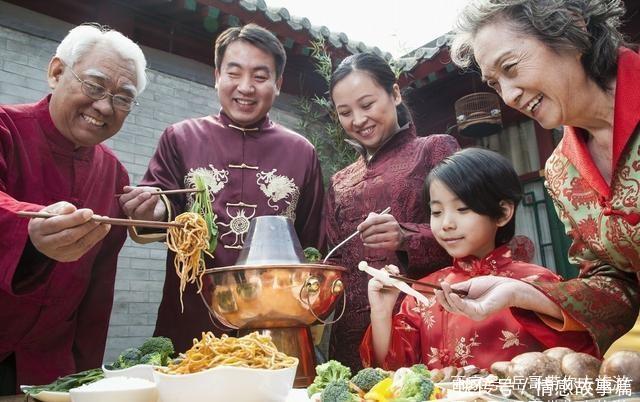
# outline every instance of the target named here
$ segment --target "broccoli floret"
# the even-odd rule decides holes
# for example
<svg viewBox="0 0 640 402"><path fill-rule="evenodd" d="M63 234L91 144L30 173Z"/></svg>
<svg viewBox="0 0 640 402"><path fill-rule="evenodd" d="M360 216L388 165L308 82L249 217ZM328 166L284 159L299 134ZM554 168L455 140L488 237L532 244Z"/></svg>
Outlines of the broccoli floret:
<svg viewBox="0 0 640 402"><path fill-rule="evenodd" d="M369 391L373 386L385 378L389 377L389 373L385 371L378 368L364 368L357 373L350 381L359 388L365 393Z"/></svg>
<svg viewBox="0 0 640 402"><path fill-rule="evenodd" d="M329 360L329 361L316 367L316 376L313 383L307 388L308 394L310 396L323 390L330 382L338 380L349 380L351 376L351 369L334 360Z"/></svg>
<svg viewBox="0 0 640 402"><path fill-rule="evenodd" d="M304 255L307 263L313 263L321 261L322 257L322 255L316 248L310 247L308 247L304 249Z"/></svg>
<svg viewBox="0 0 640 402"><path fill-rule="evenodd" d="M139 348L141 355L145 355L155 353L159 353L161 357L161 365L167 365L170 356L174 354L174 347L172 342L169 338L163 337L151 337L146 340Z"/></svg>
<svg viewBox="0 0 640 402"><path fill-rule="evenodd" d="M406 398L410 400L421 401L428 400L434 388L433 382L428 378L412 370L405 374L400 385L398 395L397 393L398 398Z"/></svg>
<svg viewBox="0 0 640 402"><path fill-rule="evenodd" d="M163 364L162 355L158 352L154 352L142 356L139 361L139 364L148 364L158 366L162 366Z"/></svg>
<svg viewBox="0 0 640 402"><path fill-rule="evenodd" d="M411 367L411 370L427 378L431 378L431 373L429 369L423 364L416 364Z"/></svg>
<svg viewBox="0 0 640 402"><path fill-rule="evenodd" d="M139 360L142 355L139 349L135 348L128 348L119 355L115 364L114 363L114 368L117 364L117 368L123 369L126 368L131 367L137 364Z"/></svg>
<svg viewBox="0 0 640 402"><path fill-rule="evenodd" d="M339 379L328 383L322 391L321 396L321 402L357 402L361 399L356 395L350 392L349 386L347 380L343 379Z"/></svg>

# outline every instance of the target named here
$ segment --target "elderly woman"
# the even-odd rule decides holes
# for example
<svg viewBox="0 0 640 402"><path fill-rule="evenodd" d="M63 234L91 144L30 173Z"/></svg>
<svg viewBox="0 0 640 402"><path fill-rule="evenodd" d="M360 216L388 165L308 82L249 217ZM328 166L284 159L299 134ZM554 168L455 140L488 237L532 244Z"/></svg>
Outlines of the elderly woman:
<svg viewBox="0 0 640 402"><path fill-rule="evenodd" d="M502 98L507 105L520 111L548 129L564 125L564 137L546 164L546 185L573 244L569 251L571 261L579 265L581 272L578 278L558 283L546 283L488 276L449 286L445 283L437 296L446 309L480 320L503 307L514 306L514 294L544 303L550 300L559 307L551 316L538 316L548 325L563 330L583 329L590 332L602 354L619 337L631 328L638 315L638 273L640 269L640 215L638 195L640 191L640 138L637 125L640 118L640 56L626 46L618 29L624 10L621 0L472 0L461 13L451 51L452 60L461 67L478 66L484 79ZM469 296L463 299L450 292L450 288L469 290Z"/></svg>

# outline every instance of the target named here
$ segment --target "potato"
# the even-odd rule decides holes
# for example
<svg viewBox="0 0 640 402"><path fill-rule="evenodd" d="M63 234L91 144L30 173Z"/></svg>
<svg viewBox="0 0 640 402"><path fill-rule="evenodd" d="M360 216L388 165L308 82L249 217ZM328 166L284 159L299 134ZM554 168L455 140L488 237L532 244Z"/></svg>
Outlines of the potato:
<svg viewBox="0 0 640 402"><path fill-rule="evenodd" d="M630 385L633 392L640 391L640 352L632 351L619 351L614 353L604 360L600 368L600 376L607 376L615 378L616 376L620 377L625 376L631 380Z"/></svg>
<svg viewBox="0 0 640 402"><path fill-rule="evenodd" d="M575 353L572 349L564 347L554 347L543 351L544 354L561 362L563 357L567 354L571 353Z"/></svg>
<svg viewBox="0 0 640 402"><path fill-rule="evenodd" d="M565 376L576 378L583 378L587 377L594 380L598 377L601 364L600 360L586 353L572 352L574 353L565 354L561 362L561 369Z"/></svg>
<svg viewBox="0 0 640 402"><path fill-rule="evenodd" d="M508 377L514 378L515 377L531 379L531 377L538 376L542 378L554 376L562 377L561 365L557 360L547 356L541 352L529 352L518 355L512 359L507 371ZM526 391L543 400L554 399L555 395L539 395L536 389L532 388L531 382L528 382Z"/></svg>
<svg viewBox="0 0 640 402"><path fill-rule="evenodd" d="M457 367L453 366L447 366L442 369L444 376L444 377L441 382L448 382L453 381L453 377L455 377L456 376L458 371Z"/></svg>
<svg viewBox="0 0 640 402"><path fill-rule="evenodd" d="M508 374L509 377L524 377L539 376L543 377L554 376L562 376L562 374L560 362L552 358L547 356L541 352L528 352L519 355L513 358L509 367Z"/></svg>
<svg viewBox="0 0 640 402"><path fill-rule="evenodd" d="M444 376L444 374L442 370L437 368L431 370L431 380L435 383L440 382L443 380Z"/></svg>
<svg viewBox="0 0 640 402"><path fill-rule="evenodd" d="M493 363L490 368L490 372L500 378L506 378L509 370L509 367L511 363L510 361L499 361Z"/></svg>

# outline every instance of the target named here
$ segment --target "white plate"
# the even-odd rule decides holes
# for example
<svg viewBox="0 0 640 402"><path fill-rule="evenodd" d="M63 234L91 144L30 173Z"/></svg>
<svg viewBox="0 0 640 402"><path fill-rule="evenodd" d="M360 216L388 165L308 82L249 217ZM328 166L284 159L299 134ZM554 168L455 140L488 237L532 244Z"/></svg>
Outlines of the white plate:
<svg viewBox="0 0 640 402"><path fill-rule="evenodd" d="M310 400L307 395L307 390L305 389L297 389L295 388L290 390L289 394L285 402L306 402L310 401Z"/></svg>
<svg viewBox="0 0 640 402"><path fill-rule="evenodd" d="M44 402L70 402L71 400L70 394L67 392L42 391L37 394L30 395L35 399ZM21 385L20 388L22 392L26 392L31 386L27 386Z"/></svg>

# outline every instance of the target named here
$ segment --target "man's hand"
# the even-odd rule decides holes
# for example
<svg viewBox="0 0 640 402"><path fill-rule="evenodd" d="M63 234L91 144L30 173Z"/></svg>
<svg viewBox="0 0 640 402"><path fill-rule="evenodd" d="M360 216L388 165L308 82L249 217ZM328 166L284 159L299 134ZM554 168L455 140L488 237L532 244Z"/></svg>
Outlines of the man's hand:
<svg viewBox="0 0 640 402"><path fill-rule="evenodd" d="M357 228L360 232L363 243L366 247L393 250L398 250L404 241L404 233L396 219L391 214L384 214L370 213L365 221L362 222Z"/></svg>
<svg viewBox="0 0 640 402"><path fill-rule="evenodd" d="M62 201L43 208L40 212L47 212L62 215L49 218L32 218L28 225L28 231L31 242L38 251L51 259L62 262L68 262L77 260L106 236L112 225L99 223L91 220L94 212L89 209L83 209L77 210L75 206L69 203Z"/></svg>
<svg viewBox="0 0 640 402"><path fill-rule="evenodd" d="M161 189L154 187L149 187L141 186L139 187L125 186L123 190L125 192L119 197L119 202L126 215L134 219L157 221L162 221L166 219L167 213L166 207L159 195L153 194Z"/></svg>

